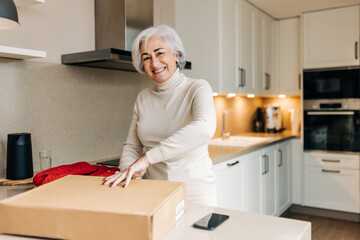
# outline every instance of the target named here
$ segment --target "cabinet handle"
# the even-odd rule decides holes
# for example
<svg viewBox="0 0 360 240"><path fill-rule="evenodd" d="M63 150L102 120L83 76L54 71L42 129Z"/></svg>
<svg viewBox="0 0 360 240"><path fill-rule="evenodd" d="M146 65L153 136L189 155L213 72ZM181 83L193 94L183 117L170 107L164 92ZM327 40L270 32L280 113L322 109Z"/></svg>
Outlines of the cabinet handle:
<svg viewBox="0 0 360 240"><path fill-rule="evenodd" d="M336 163L340 163L340 160L324 159L322 159L323 162L327 162Z"/></svg>
<svg viewBox="0 0 360 240"><path fill-rule="evenodd" d="M228 163L227 166L230 167L231 167L239 163L239 161L236 161L232 163Z"/></svg>
<svg viewBox="0 0 360 240"><path fill-rule="evenodd" d="M301 91L301 74L299 74L299 88Z"/></svg>
<svg viewBox="0 0 360 240"><path fill-rule="evenodd" d="M239 68L240 73L239 76L240 79L238 87L245 87L246 82L245 77L245 70L243 68Z"/></svg>
<svg viewBox="0 0 360 240"><path fill-rule="evenodd" d="M242 69L241 81L242 87L245 87L246 83L246 73L245 69Z"/></svg>
<svg viewBox="0 0 360 240"><path fill-rule="evenodd" d="M284 164L283 163L282 151L283 150L279 149L278 150L280 154L280 162L278 166L279 167L280 167Z"/></svg>
<svg viewBox="0 0 360 240"><path fill-rule="evenodd" d="M270 172L269 171L269 158L267 154L264 155L266 155L267 169L266 173Z"/></svg>
<svg viewBox="0 0 360 240"><path fill-rule="evenodd" d="M262 154L262 157L264 161L264 172L263 170L262 175L265 175L267 172L266 155L265 153L263 156Z"/></svg>
<svg viewBox="0 0 360 240"><path fill-rule="evenodd" d="M269 90L271 87L271 75L267 73L265 73L265 90Z"/></svg>
<svg viewBox="0 0 360 240"><path fill-rule="evenodd" d="M355 58L357 61L358 57L358 43L356 40L355 45Z"/></svg>
<svg viewBox="0 0 360 240"><path fill-rule="evenodd" d="M322 169L322 172L331 173L340 173L340 170L332 170Z"/></svg>

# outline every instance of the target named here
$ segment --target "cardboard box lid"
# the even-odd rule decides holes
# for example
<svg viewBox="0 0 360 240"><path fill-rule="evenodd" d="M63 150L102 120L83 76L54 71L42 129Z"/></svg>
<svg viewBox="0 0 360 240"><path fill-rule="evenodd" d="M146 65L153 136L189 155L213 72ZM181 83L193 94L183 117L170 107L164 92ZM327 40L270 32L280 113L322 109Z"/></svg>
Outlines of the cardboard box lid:
<svg viewBox="0 0 360 240"><path fill-rule="evenodd" d="M122 184L112 187L101 185L103 177L69 175L67 176L24 193L2 201L0 203L12 206L35 208L82 210L88 211L93 208L93 211L114 213L131 214L149 216L153 214L171 194L181 188L186 183L155 180L139 180L133 179L127 187L123 189Z"/></svg>

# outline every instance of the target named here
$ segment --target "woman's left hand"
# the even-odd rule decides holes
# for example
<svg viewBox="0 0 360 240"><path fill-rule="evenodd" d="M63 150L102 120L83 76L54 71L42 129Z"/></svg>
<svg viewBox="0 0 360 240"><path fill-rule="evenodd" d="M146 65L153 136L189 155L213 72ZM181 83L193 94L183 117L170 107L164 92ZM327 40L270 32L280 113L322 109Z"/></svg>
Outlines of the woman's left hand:
<svg viewBox="0 0 360 240"><path fill-rule="evenodd" d="M109 185L109 183L111 187L114 187L125 179L125 183L123 187L125 188L129 183L132 178L137 179L141 179L145 173L150 163L145 154L139 158L131 165L127 168L123 170L117 172L113 175L106 178L105 177L103 184L105 185Z"/></svg>

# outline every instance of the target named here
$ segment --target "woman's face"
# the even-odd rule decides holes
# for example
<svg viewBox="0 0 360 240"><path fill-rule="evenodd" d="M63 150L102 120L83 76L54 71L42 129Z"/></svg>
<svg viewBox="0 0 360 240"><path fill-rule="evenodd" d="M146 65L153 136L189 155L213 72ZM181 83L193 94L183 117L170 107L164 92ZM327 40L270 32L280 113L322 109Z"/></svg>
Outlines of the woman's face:
<svg viewBox="0 0 360 240"><path fill-rule="evenodd" d="M160 83L164 82L170 78L177 69L176 62L178 58L167 45L163 39L158 37L153 37L148 40L146 46L142 43L140 47L140 52L143 65L145 71L150 78L156 82Z"/></svg>

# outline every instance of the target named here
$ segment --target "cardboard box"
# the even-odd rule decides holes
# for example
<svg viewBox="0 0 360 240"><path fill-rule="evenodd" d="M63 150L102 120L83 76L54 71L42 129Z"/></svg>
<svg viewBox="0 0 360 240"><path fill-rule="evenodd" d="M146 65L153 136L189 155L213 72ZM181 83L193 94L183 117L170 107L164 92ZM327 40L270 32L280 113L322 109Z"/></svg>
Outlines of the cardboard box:
<svg viewBox="0 0 360 240"><path fill-rule="evenodd" d="M84 239L88 240L95 239L117 239L156 240L160 239L172 228L175 223L183 214L186 208L186 183L154 180L132 180L126 189L119 185L113 188L101 185L103 177L83 176L74 176L70 175L0 202L0 233L64 239Z"/></svg>

